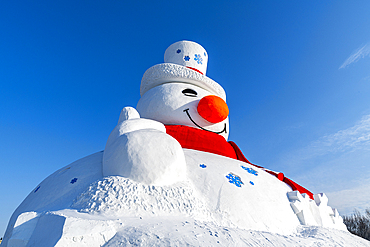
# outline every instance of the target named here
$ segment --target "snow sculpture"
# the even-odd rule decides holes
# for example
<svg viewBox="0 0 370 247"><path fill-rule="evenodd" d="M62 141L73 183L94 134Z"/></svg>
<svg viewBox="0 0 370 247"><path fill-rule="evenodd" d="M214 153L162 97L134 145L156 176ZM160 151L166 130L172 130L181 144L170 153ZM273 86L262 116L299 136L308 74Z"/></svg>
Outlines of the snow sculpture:
<svg viewBox="0 0 370 247"><path fill-rule="evenodd" d="M104 151L83 158L57 171L39 184L26 198L11 217L2 246L93 246L144 245L149 246L190 245L267 245L271 244L265 234L271 234L276 240L278 245L299 245L355 243L348 233L334 233L344 234L342 239L306 237L307 233L301 226L327 227L346 230L341 218L336 210L329 207L327 197L323 194L314 194L283 175L250 163L235 143L227 141L229 133L229 111L224 90L218 83L206 76L208 54L201 45L189 41L181 41L171 45L166 51L163 64L154 65L143 74L140 90L141 97L136 107L123 107L118 123L109 136ZM321 229L309 232L320 233ZM257 242L255 235L261 236Z"/></svg>

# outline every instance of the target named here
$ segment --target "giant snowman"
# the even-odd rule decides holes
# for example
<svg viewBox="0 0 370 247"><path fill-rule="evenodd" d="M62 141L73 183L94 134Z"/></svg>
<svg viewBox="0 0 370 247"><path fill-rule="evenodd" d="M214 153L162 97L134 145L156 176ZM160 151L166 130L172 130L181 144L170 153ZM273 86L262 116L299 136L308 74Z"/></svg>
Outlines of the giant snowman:
<svg viewBox="0 0 370 247"><path fill-rule="evenodd" d="M218 83L206 76L208 53L201 45L188 41L180 41L169 46L164 55L164 63L149 68L143 76L140 89L141 97L136 107L125 107L121 112L118 123L109 136L105 150L81 159L57 171L44 180L33 190L12 215L1 246L176 246L180 245L209 246L267 245L271 243L266 234L280 244L309 245L313 243L332 244L340 240L303 237L313 226L318 231L340 232L353 242L338 212L327 205L328 200L325 194L314 194L283 175L253 164L246 159L235 143L227 141L229 132L229 111L224 90Z"/></svg>

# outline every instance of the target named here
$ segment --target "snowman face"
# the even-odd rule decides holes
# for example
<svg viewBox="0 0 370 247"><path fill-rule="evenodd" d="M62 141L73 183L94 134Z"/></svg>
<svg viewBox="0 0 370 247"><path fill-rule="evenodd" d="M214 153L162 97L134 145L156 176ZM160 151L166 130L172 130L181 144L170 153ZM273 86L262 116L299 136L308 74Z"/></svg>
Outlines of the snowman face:
<svg viewBox="0 0 370 247"><path fill-rule="evenodd" d="M136 107L141 117L151 119L170 125L183 125L213 132L222 135L227 141L229 130L229 121L228 117L220 122L212 123L203 118L198 111L198 104L205 96L214 95L206 90L194 85L177 82L172 82L157 86L151 89L144 94L139 101Z"/></svg>

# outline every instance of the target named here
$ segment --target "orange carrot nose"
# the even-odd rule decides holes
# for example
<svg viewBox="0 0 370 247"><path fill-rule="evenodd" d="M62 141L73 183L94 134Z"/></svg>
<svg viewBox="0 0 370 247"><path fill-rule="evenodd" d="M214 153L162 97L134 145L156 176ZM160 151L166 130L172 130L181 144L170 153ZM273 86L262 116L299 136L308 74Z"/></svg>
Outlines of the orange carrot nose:
<svg viewBox="0 0 370 247"><path fill-rule="evenodd" d="M202 98L198 104L197 109L199 115L209 122L214 123L218 123L226 119L229 113L229 110L227 105L225 101L221 98L217 96L213 95L209 95Z"/></svg>

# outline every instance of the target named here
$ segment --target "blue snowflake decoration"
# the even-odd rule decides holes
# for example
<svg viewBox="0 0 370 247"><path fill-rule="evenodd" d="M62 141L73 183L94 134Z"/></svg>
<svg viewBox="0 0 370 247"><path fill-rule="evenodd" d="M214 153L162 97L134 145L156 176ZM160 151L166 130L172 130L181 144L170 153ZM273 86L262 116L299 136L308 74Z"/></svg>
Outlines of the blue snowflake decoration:
<svg viewBox="0 0 370 247"><path fill-rule="evenodd" d="M40 188L40 186L39 186L35 189L34 193L36 193Z"/></svg>
<svg viewBox="0 0 370 247"><path fill-rule="evenodd" d="M254 182L250 181L250 184L253 185L254 185Z"/></svg>
<svg viewBox="0 0 370 247"><path fill-rule="evenodd" d="M249 173L254 174L252 175L258 176L258 172L255 170L251 168L248 168L244 166L240 166Z"/></svg>
<svg viewBox="0 0 370 247"><path fill-rule="evenodd" d="M190 59L190 57L188 56L184 56L184 60L187 61L191 60Z"/></svg>
<svg viewBox="0 0 370 247"><path fill-rule="evenodd" d="M200 164L201 169L202 168L206 168L206 165L204 164Z"/></svg>
<svg viewBox="0 0 370 247"><path fill-rule="evenodd" d="M200 54L195 54L195 56L194 60L197 61L198 64L202 64L203 59L201 58Z"/></svg>
<svg viewBox="0 0 370 247"><path fill-rule="evenodd" d="M181 53L181 50L179 49L175 52L180 53Z"/></svg>
<svg viewBox="0 0 370 247"><path fill-rule="evenodd" d="M73 184L77 181L77 178L73 178L70 183Z"/></svg>
<svg viewBox="0 0 370 247"><path fill-rule="evenodd" d="M237 187L241 187L242 184L245 184L240 180L242 179L238 176L232 173L230 173L225 177L229 179L229 183L235 184Z"/></svg>

